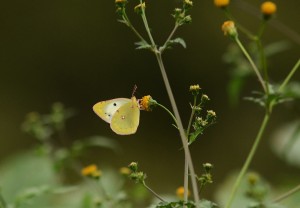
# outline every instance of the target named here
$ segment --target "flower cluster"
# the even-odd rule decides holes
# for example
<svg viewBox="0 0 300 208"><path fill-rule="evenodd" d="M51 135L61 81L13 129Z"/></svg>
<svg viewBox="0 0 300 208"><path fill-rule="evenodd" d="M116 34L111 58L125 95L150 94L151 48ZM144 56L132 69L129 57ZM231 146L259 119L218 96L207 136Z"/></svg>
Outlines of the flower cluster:
<svg viewBox="0 0 300 208"><path fill-rule="evenodd" d="M115 0L116 10L117 14L119 14L121 16L125 15L125 7L128 2L126 1L128 0Z"/></svg>
<svg viewBox="0 0 300 208"><path fill-rule="evenodd" d="M175 8L174 10L174 14L172 15L175 19L177 25L182 26L180 25L191 23L192 21L192 20L191 16L186 14L193 6L193 2L189 0L184 0L183 3L183 7L181 8Z"/></svg>
<svg viewBox="0 0 300 208"><path fill-rule="evenodd" d="M214 166L210 163L206 163L204 164L203 165L204 172L199 178L198 176L198 180L200 183L201 187L204 187L205 185L213 183L211 171L213 167Z"/></svg>
<svg viewBox="0 0 300 208"><path fill-rule="evenodd" d="M145 184L144 183L144 182L146 178L146 174L141 171L138 171L138 164L137 162L133 162L129 164L128 168L132 171L129 175L129 178L133 180L137 183Z"/></svg>
<svg viewBox="0 0 300 208"><path fill-rule="evenodd" d="M192 132L188 132L189 134L189 144L190 144L196 140L199 135L203 134L204 130L208 127L216 122L216 113L212 110L208 110L206 114L205 118L201 116L204 105L209 99L209 97L205 94L201 94L201 98L199 103L196 102L198 97L200 93L200 89L201 89L199 85L191 85L189 89L189 90L192 94L194 97L194 102L195 102L191 107L193 112L194 118L194 120L192 124L193 130Z"/></svg>

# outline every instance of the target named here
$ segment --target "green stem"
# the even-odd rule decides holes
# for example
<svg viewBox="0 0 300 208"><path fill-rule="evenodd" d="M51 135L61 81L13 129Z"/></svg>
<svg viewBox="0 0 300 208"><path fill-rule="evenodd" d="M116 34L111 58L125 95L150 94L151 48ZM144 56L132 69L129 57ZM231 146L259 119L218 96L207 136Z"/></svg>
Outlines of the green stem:
<svg viewBox="0 0 300 208"><path fill-rule="evenodd" d="M248 169L251 162L256 152L258 146L261 140L261 139L266 127L269 120L270 115L267 111L266 113L260 128L253 145L242 168L236 180L232 190L228 201L225 207L226 208L230 208L235 197L238 189L245 174Z"/></svg>
<svg viewBox="0 0 300 208"><path fill-rule="evenodd" d="M189 178L188 163L187 159L185 157L184 170L184 201L187 202L188 200L188 184L189 186L188 181L189 181L188 178ZM187 129L187 133L186 134L188 139L190 132L190 130L193 118L194 118L195 110L194 106L195 108L197 101L197 96L194 96L194 100L192 108L192 110L188 125Z"/></svg>
<svg viewBox="0 0 300 208"><path fill-rule="evenodd" d="M300 65L300 59L299 59L288 75L280 86L278 90L280 92L284 91L283 90L290 80L299 67Z"/></svg>
<svg viewBox="0 0 300 208"><path fill-rule="evenodd" d="M163 53L163 52L167 47L168 43L174 35L179 26L176 22L175 25L172 31L162 47L160 48L160 52Z"/></svg>
<svg viewBox="0 0 300 208"><path fill-rule="evenodd" d="M277 203L283 200L299 191L300 191L300 184L298 185L294 188L283 194L272 201L273 203Z"/></svg>
<svg viewBox="0 0 300 208"><path fill-rule="evenodd" d="M140 34L131 23L126 13L124 12L123 18L126 23L126 24L137 36L141 41L147 43L147 42Z"/></svg>
<svg viewBox="0 0 300 208"><path fill-rule="evenodd" d="M147 20L145 12L145 8L142 7L142 15L141 13L142 18L145 28L150 40L151 44L154 50L155 47L156 49L156 45L152 36ZM140 4L144 3L142 2L144 1L140 0Z"/></svg>
<svg viewBox="0 0 300 208"><path fill-rule="evenodd" d="M261 38L264 32L266 25L266 21L263 21L258 32L257 38L256 41L257 47L259 51L261 67L264 74L264 77L266 89L266 94L268 98L269 92L269 79L267 66L265 53L261 40Z"/></svg>
<svg viewBox="0 0 300 208"><path fill-rule="evenodd" d="M199 202L198 189L197 185L196 176L190 152L189 150L187 138L182 123L176 103L174 97L166 72L162 59L160 51L156 51L155 54L159 65L165 85L172 107L173 110L176 118L179 131L183 146L185 157L188 163L190 174L194 198L196 205L197 208L199 207Z"/></svg>
<svg viewBox="0 0 300 208"><path fill-rule="evenodd" d="M226 17L230 20L234 21L235 24L238 29L242 32L251 40L255 40L258 38L252 34L249 30L244 27L238 22L235 19L231 14L227 7L223 9L224 12Z"/></svg>
<svg viewBox="0 0 300 208"><path fill-rule="evenodd" d="M244 54L248 60L253 69L257 76L261 84L264 91L267 92L267 89L266 84L263 79L257 67L247 51L244 47L243 45L238 38L237 36L235 39L234 39Z"/></svg>
<svg viewBox="0 0 300 208"><path fill-rule="evenodd" d="M156 105L157 105L166 111L172 118L175 123L177 129L178 129L177 125L177 121L174 115L173 115L171 111L169 111L166 107L159 103L156 103Z"/></svg>
<svg viewBox="0 0 300 208"><path fill-rule="evenodd" d="M144 187L150 191L153 195L163 202L166 202L166 200L165 200L154 191L149 187L146 185L145 181L142 182L144 183L142 183Z"/></svg>

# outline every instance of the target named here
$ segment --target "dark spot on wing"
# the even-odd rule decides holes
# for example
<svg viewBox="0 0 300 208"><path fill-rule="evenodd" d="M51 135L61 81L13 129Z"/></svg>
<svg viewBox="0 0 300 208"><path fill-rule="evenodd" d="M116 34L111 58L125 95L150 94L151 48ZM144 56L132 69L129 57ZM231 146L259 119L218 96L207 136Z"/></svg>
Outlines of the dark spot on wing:
<svg viewBox="0 0 300 208"><path fill-rule="evenodd" d="M113 103L113 106L117 106L117 104L115 103Z"/></svg>

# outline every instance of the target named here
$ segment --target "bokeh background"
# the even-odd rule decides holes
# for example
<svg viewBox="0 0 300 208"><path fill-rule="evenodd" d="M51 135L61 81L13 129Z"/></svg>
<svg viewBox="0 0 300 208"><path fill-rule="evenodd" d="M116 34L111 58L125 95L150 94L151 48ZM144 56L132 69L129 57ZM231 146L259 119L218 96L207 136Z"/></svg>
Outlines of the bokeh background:
<svg viewBox="0 0 300 208"><path fill-rule="evenodd" d="M141 167L148 175L148 184L159 192L171 192L182 183L183 173L183 153L178 133L171 125L172 121L168 115L160 109L156 109L152 112L141 112L140 125L137 133L131 136L118 136L111 131L108 125L93 113L92 106L98 101L121 97L130 97L134 84L138 86L136 97L149 94L161 103L169 107L170 105L155 57L147 51L135 49L136 36L124 25L117 22L114 1L92 0L54 0L50 1L32 0L14 0L0 2L0 72L0 163L10 156L31 148L37 142L31 137L23 133L20 127L27 113L34 111L48 113L52 104L58 101L71 108L75 109L77 114L67 125L68 134L72 140L80 140L92 135L106 136L119 143L123 151L119 154L106 150L93 151L91 162L117 169L134 161L138 161ZM221 33L220 26L226 19L221 11L213 6L213 1L195 1L192 12L193 24L181 27L175 36L184 38L188 48L175 47L164 54L165 65L184 124L187 123L190 112L189 102L192 98L188 91L190 84L199 84L211 100L207 105L207 109L213 109L218 115L217 123L206 132L191 148L192 154L197 173L201 170L201 164L207 162L214 164L214 184L208 188L206 194L211 194L231 171L241 167L260 125L264 113L262 108L241 98L238 107L229 106L226 87L229 80L229 67L221 59L230 41ZM290 28L299 34L300 1L296 0L283 1L277 0L278 10L276 17L267 29L263 40L265 44L283 40L288 40L292 44L289 49L269 59L271 81L281 81L300 56L300 44L287 36L281 26ZM300 170L285 163L276 157L270 147L270 139L275 130L290 121L299 119L300 111L299 102L295 105L283 105L275 109L271 122L267 129L264 139L250 168L258 171L275 185L281 183L283 175L299 176ZM147 1L147 13L156 43L163 43L173 26L172 10L180 5L180 0L169 1ZM232 2L231 9L234 15L247 27L255 31L259 24L259 18L252 13L258 12L261 1L255 0L242 1L238 0ZM130 10L138 1L131 1L128 5L130 18L140 32L144 35L141 19ZM249 78L242 96L250 95L251 91L259 89L259 84L255 78ZM299 80L300 76L298 72L293 79ZM243 2L248 4L244 9Z"/></svg>

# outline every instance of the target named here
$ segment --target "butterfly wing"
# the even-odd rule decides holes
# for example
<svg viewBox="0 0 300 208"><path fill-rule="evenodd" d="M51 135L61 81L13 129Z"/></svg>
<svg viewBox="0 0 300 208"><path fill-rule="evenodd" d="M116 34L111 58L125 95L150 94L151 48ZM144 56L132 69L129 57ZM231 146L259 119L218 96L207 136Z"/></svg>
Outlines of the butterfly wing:
<svg viewBox="0 0 300 208"><path fill-rule="evenodd" d="M112 130L116 133L120 135L125 135L134 134L136 131L138 127L139 123L140 111L138 102L135 97L132 97L131 101L130 102L123 105L117 110L116 111L111 120L111 124L110 125Z"/></svg>
<svg viewBox="0 0 300 208"><path fill-rule="evenodd" d="M118 98L110 100L104 101L103 101L96 103L93 107L94 112L101 118L105 121L109 123L111 123L112 118L116 112L120 107L124 105L132 102L132 100L127 98Z"/></svg>

